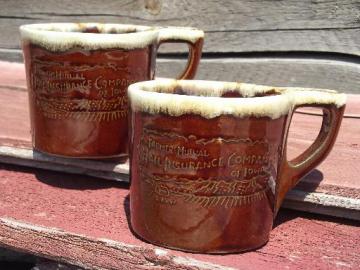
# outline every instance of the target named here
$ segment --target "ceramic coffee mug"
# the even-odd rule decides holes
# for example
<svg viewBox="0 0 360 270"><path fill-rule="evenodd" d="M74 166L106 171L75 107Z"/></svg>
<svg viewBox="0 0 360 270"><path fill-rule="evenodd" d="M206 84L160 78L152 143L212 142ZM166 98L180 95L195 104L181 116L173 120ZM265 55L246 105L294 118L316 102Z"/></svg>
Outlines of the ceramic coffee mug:
<svg viewBox="0 0 360 270"><path fill-rule="evenodd" d="M346 96L330 90L314 90L290 88L279 88L239 83L204 81L190 81L163 80L137 83L130 86L128 91L131 108L131 152L130 157L131 175L130 204L132 228L140 237L158 245L187 251L207 253L223 253L244 251L260 247L268 241L274 218L287 191L324 159L334 144L344 112ZM286 155L286 143L289 126L294 109L305 106L320 107L324 112L321 130L314 143L301 155L288 162Z"/></svg>
<svg viewBox="0 0 360 270"><path fill-rule="evenodd" d="M135 82L154 79L155 67L157 50L160 44L168 42L177 42L189 44L189 58L185 70L180 78L193 78L195 74L201 55L204 33L198 29L175 27L155 27L115 24L93 24L52 23L27 25L20 27L23 51L25 60L29 98L33 147L37 150L57 155L72 157L86 157L91 158L127 155L128 149L128 122L127 118L128 104L126 92L128 85Z"/></svg>

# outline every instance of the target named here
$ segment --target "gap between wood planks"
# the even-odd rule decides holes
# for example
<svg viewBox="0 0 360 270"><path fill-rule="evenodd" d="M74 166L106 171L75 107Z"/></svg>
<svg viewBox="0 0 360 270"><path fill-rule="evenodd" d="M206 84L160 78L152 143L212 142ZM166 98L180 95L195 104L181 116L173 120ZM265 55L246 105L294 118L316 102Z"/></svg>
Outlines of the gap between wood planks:
<svg viewBox="0 0 360 270"><path fill-rule="evenodd" d="M235 58L244 59L252 59L250 58L261 59L263 58L268 59L295 59L318 60L327 60L351 63L354 64L360 64L360 56L355 55L346 53L335 52L315 51L304 51L299 50L295 51L266 51L260 52L256 51L252 52L202 52L202 57L204 60L213 59ZM22 50L17 48L0 48L0 60L7 60L6 54L14 56L8 59L16 59L15 63L16 62L23 62L22 54ZM187 51L172 53L162 52L161 47L158 53L159 58L168 59L182 60L186 60L188 55Z"/></svg>

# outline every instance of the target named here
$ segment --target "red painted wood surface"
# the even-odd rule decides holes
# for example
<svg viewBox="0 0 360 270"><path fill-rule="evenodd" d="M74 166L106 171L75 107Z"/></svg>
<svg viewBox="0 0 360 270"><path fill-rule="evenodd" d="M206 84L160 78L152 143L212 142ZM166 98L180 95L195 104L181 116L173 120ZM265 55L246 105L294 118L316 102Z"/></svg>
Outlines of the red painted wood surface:
<svg viewBox="0 0 360 270"><path fill-rule="evenodd" d="M0 87L3 88L8 88L20 90L26 90L25 68L23 64L0 61Z"/></svg>
<svg viewBox="0 0 360 270"><path fill-rule="evenodd" d="M98 244L99 254L85 254L87 243L95 239L109 239L118 243L124 243L134 245L132 252L140 254L156 248L140 240L131 233L129 225L128 192L127 186L123 184L95 179L84 176L56 173L43 170L37 170L9 165L0 165L0 243L14 248L21 249L52 258L75 263L82 260L85 265L95 265L121 265L117 258L106 256L101 253L110 247ZM358 223L340 219L324 217L286 210L281 210L278 216L268 244L256 251L242 254L220 255L216 256L186 253L175 251L168 251L168 255L187 257L220 265L243 269L303 269L309 267L316 269L357 269L360 264L360 228ZM26 234L19 237L20 241L11 240L4 236L8 235L9 230L1 221L4 218L47 228L56 228L62 230L62 246L58 245L58 238L49 234L45 240L39 235ZM78 238L78 247L74 248L67 239L73 233L83 236ZM161 258L156 257L152 260L160 262Z"/></svg>
<svg viewBox="0 0 360 270"><path fill-rule="evenodd" d="M43 256L87 266L112 267L144 262L141 254L149 252L151 258L146 258L146 262L153 260L155 266L161 265L168 270L180 267L154 252L155 247L140 240L131 233L128 220L128 188L126 184L105 181L85 176L55 173L50 171L30 169L11 165L0 164L0 245L29 251ZM176 255L240 269L287 269L303 269L309 267L317 269L358 269L360 264L360 228L358 223L341 219L325 217L286 210L281 210L278 216L268 244L257 251L241 254L214 256L168 251L169 256ZM354 198L360 198L358 175L356 168L360 155L360 127L358 118L360 114L360 96L350 95L346 111L350 118L345 118L336 145L327 160L299 184L298 189L320 192ZM0 62L0 144L26 148L30 148L30 140L27 101L25 78L23 65ZM321 118L315 115L295 114L289 141L289 155L294 156L312 142L317 133ZM4 220L14 221L14 224L31 224L28 226L43 226L51 235L29 233L21 234L5 224ZM111 256L108 250L111 245L95 242L103 238L119 243L135 245L119 253L115 256ZM52 228L60 229L63 241L59 242L59 236L51 236ZM96 247L96 254L92 253L91 246ZM149 265L143 265L143 269L153 268ZM74 239L78 239L79 244L74 246ZM9 234L17 236L12 240ZM128 253L135 259L130 260Z"/></svg>

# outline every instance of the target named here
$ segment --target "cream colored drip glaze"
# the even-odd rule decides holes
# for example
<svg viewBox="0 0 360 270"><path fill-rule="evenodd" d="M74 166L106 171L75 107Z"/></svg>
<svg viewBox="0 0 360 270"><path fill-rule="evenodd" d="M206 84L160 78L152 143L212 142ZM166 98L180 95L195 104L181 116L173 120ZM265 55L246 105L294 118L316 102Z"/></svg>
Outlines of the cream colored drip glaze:
<svg viewBox="0 0 360 270"><path fill-rule="evenodd" d="M204 38L204 32L200 30L194 28L180 27L165 27L159 29L159 41L170 40L168 39L175 40L185 40L191 43L195 43L197 41L202 38Z"/></svg>
<svg viewBox="0 0 360 270"><path fill-rule="evenodd" d="M133 110L146 112L154 114L159 113L163 113L175 116L179 116L185 114L197 114L209 119L222 115L232 115L240 117L249 116L268 116L274 119L288 113L292 105L287 95L277 95L261 97L245 98L224 98L219 97L226 92L233 91L239 92L241 95L249 97L275 90L273 87L259 86L247 84L209 81L181 81L163 79L159 80L137 83L130 86L128 92L131 105ZM189 95L169 94L177 87L181 87Z"/></svg>
<svg viewBox="0 0 360 270"><path fill-rule="evenodd" d="M315 104L335 104L338 108L346 104L346 98L347 100L346 94L340 93L334 90L325 89L309 88L287 87L289 88L281 88L285 91L290 92L293 96L294 105L299 106L297 105L310 104L308 105Z"/></svg>
<svg viewBox="0 0 360 270"><path fill-rule="evenodd" d="M140 87L142 90L149 91L167 93L172 93L174 89L178 86L185 88L187 95L204 96L208 96L219 97L228 92L237 92L245 97L251 97L257 94L262 94L267 92L274 91L280 93L274 87L251 84L231 82L210 81L184 80L175 80L162 78L154 81L150 81ZM158 83L161 79L161 84Z"/></svg>
<svg viewBox="0 0 360 270"><path fill-rule="evenodd" d="M279 118L280 116L288 114L295 105L324 103L327 104L333 104L339 107L345 104L346 98L344 94L339 94L335 91L323 91L319 89L314 90L302 88L280 88L250 84L210 81L183 80L181 81L165 79L137 83L129 86L128 93L132 110L145 112L153 114L162 113L174 116L178 116L186 114L196 114L209 119L222 115L231 115L239 117L253 116L256 117L269 117L273 119ZM226 98L221 96L228 92L237 92L243 96L242 98ZM188 95L172 94L179 87ZM273 95L256 97L257 94L263 94L268 92L277 94Z"/></svg>
<svg viewBox="0 0 360 270"><path fill-rule="evenodd" d="M21 39L40 46L52 51L63 51L77 47L80 47L86 49L98 49L117 48L128 49L143 48L153 43L157 43L159 30L153 27L132 25L112 24L84 23L85 24L65 23L51 23L47 24L38 24L24 25L20 27ZM95 28L101 33L82 33L85 29Z"/></svg>

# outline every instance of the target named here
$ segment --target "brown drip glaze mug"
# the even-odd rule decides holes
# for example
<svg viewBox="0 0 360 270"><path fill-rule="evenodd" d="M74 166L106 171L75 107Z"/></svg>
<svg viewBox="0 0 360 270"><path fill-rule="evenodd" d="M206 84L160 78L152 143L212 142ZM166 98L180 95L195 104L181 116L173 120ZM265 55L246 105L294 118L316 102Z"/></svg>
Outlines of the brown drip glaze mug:
<svg viewBox="0 0 360 270"><path fill-rule="evenodd" d="M127 117L128 111L127 86L135 82L154 79L157 48L163 43L186 43L189 47L189 58L184 73L178 77L192 79L195 74L201 56L204 32L196 29L179 27L155 27L132 25L87 23L83 24L67 23L52 23L25 25L20 27L21 37L26 69L30 109L32 142L35 149L44 152L60 156L93 158L119 156L128 156L128 122Z"/></svg>
<svg viewBox="0 0 360 270"><path fill-rule="evenodd" d="M131 222L134 232L142 238L158 245L188 251L206 253L222 253L239 252L257 248L263 245L268 241L274 218L287 191L296 185L300 178L307 174L325 158L334 144L341 122L345 107L346 95L329 90L290 88L280 88L228 82L159 80L133 84L128 89L131 111L130 160L131 176L130 199ZM314 143L303 154L288 162L286 155L287 134L294 109L304 106L319 107L323 109L323 120L320 132Z"/></svg>

